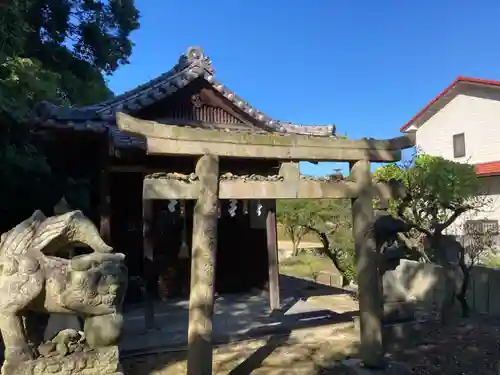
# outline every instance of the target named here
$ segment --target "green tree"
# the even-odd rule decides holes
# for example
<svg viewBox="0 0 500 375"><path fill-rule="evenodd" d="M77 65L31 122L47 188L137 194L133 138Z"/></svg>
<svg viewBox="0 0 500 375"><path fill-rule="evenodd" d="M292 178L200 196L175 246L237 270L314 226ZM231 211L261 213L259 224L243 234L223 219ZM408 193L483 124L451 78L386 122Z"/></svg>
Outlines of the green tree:
<svg viewBox="0 0 500 375"><path fill-rule="evenodd" d="M58 88L72 105L83 105L92 104L109 98L112 94L106 86L102 73L111 74L122 64L128 63L133 44L130 39L130 33L139 27L139 13L132 0L110 0L106 1L90 0L11 0L8 5L0 6L0 65L8 58L30 59L44 70L58 75ZM4 68L0 75L3 77L10 72Z"/></svg>
<svg viewBox="0 0 500 375"><path fill-rule="evenodd" d="M139 27L139 13L132 0L34 0L25 16L30 29L27 34L22 56L39 60L45 69L59 73L61 77L60 86L72 104L81 105L91 104L109 97L110 93L101 74L112 74L120 65L128 63L133 44L130 39L130 33Z"/></svg>
<svg viewBox="0 0 500 375"><path fill-rule="evenodd" d="M352 226L350 204L349 200L343 199L306 200L298 199L296 200L286 200L278 201L277 210L278 220L280 224L284 226L285 230L292 242L294 251L292 255L297 255L300 242L304 235L311 232L316 234L322 243L321 251L322 255L328 257L342 274L347 281L354 281L355 277L355 268L354 245L352 235Z"/></svg>
<svg viewBox="0 0 500 375"><path fill-rule="evenodd" d="M40 62L25 58L15 57L7 57L0 68L0 182L0 232L8 229L23 220L38 208L49 213L53 203L59 199L65 182L59 181L52 175L51 170L43 154L33 146L31 133L26 118L33 105L39 100L50 100L56 103L67 104L59 91L59 75L50 71L43 69Z"/></svg>
<svg viewBox="0 0 500 375"><path fill-rule="evenodd" d="M139 14L132 0L13 0L0 4L0 179L0 231L8 228L22 219L34 209L39 208L50 210L55 202L69 189L86 185L68 179L58 180L53 176L43 154L35 148L27 116L34 104L43 100L65 105L84 105L91 104L110 98L112 94L107 87L103 74L111 74L121 64L127 64L132 48L129 34L139 26L138 20ZM82 201L85 194L79 192L76 199Z"/></svg>
<svg viewBox="0 0 500 375"><path fill-rule="evenodd" d="M345 281L350 282L354 282L356 278L355 267L355 251L352 230L352 215L350 199L324 199L322 200L310 200L310 206L311 215L309 223L304 226L311 232L316 233L321 241L323 246L320 250L322 255L328 257L343 276Z"/></svg>
<svg viewBox="0 0 500 375"><path fill-rule="evenodd" d="M283 227L287 235L291 240L293 249L291 254L294 256L298 255L299 245L303 238L309 231L305 225L310 222L312 213L311 209L311 205L309 201L304 199L295 199L291 200L281 200L277 201L277 217L278 221Z"/></svg>
<svg viewBox="0 0 500 375"><path fill-rule="evenodd" d="M26 19L25 15L28 11L33 3L33 0L10 0L12 1L0 2L0 64L7 56L15 56L22 52L28 33L31 29Z"/></svg>
<svg viewBox="0 0 500 375"><path fill-rule="evenodd" d="M439 237L448 228L464 213L483 209L489 203L483 196L479 195L481 186L473 165L455 162L439 157L420 154L406 164L390 164L377 169L374 174L375 181L386 182L397 180L403 181L406 187L406 194L403 198L391 201L391 213L409 224L414 229L411 233L413 241L406 237L406 244L416 250L422 247L424 238L430 239ZM437 254L420 253L427 261Z"/></svg>
<svg viewBox="0 0 500 375"><path fill-rule="evenodd" d="M391 208L393 215L405 221L412 229L409 236L401 236L407 246L427 261L434 262L441 265L445 271L446 293L442 311L442 318L444 323L451 312L455 294L455 286L458 281L456 270L451 267L446 250L454 246L461 246L444 235L446 229L453 225L460 216L467 212L475 213L489 205L489 199L481 195L481 186L473 165L455 162L441 158L418 153L411 162L400 165L392 164L377 169L374 174L374 180L381 181L402 180L406 186L406 196L391 202Z"/></svg>
<svg viewBox="0 0 500 375"><path fill-rule="evenodd" d="M3 127L2 131L7 131L11 133L2 135L8 139L15 135L19 136L20 129L25 122L29 113L35 104L42 100L47 100L57 104L69 105L70 103L60 89L60 80L61 76L57 73L44 69L41 63L37 60L18 57L7 57L0 66L0 113L3 119L3 122L10 126ZM27 135L21 131L21 136Z"/></svg>

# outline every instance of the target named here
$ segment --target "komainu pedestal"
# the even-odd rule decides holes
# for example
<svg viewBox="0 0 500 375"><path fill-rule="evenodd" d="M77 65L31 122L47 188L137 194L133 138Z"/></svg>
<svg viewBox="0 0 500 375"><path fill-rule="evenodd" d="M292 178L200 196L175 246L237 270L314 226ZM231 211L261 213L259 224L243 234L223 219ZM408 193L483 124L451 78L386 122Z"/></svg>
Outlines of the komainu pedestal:
<svg viewBox="0 0 500 375"><path fill-rule="evenodd" d="M77 374L121 374L119 362L118 343L123 322L121 307L127 284L127 272L123 254L112 253L112 248L105 244L93 223L79 211L73 211L62 215L46 218L41 211L36 211L32 216L2 236L0 244L0 329L5 347L5 359L0 375ZM43 335L51 313L76 315L84 322L81 330L64 329L48 341L44 341ZM88 246L89 253L68 259L67 248L76 243Z"/></svg>
<svg viewBox="0 0 500 375"><path fill-rule="evenodd" d="M118 347L116 346L94 349L84 349L61 357L57 352L50 353L46 356L42 355L38 358L30 361L24 362L10 369L9 366L4 366L4 373L7 375L71 375L75 374L90 375L123 375L119 362Z"/></svg>

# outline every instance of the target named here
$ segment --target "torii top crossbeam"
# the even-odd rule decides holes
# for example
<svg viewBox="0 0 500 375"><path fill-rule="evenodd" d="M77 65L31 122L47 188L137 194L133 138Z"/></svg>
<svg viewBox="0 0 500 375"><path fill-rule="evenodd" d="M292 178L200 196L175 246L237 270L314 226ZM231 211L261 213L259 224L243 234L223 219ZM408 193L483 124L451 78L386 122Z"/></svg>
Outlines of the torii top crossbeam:
<svg viewBox="0 0 500 375"><path fill-rule="evenodd" d="M311 161L340 161L351 162L359 160L367 160L375 162L392 162L401 160L401 150L413 147L415 143L414 135L410 134L395 138L384 140L379 140L368 138L358 140L312 137L301 135L259 134L227 132L168 125L152 121L138 119L123 113L117 113L116 121L120 130L128 134L145 138L147 145L147 153L153 155L199 155L210 154L222 157L241 158L260 158L280 160Z"/></svg>

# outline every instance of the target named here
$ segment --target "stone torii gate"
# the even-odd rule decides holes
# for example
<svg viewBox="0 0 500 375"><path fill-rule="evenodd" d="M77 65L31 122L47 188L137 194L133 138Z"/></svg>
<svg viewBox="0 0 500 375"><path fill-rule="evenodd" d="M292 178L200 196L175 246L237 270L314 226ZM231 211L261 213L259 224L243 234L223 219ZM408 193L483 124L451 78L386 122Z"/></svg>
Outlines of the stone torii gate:
<svg viewBox="0 0 500 375"><path fill-rule="evenodd" d="M372 198L376 196L386 199L401 193L400 185L373 184L370 169L370 162L392 162L401 160L401 150L414 147L414 139L411 135L385 140L364 139L354 140L312 137L293 135L238 133L196 129L168 125L134 118L122 113L117 113L117 123L120 131L146 139L148 155L179 155L199 157L193 178L188 181L171 178L143 180L143 204L153 199L197 199L194 213L188 339L188 375L212 375L212 321L213 309L215 253L217 248L217 232L219 199L297 199L352 198L353 228L357 262L357 278L359 289L361 359L365 365L372 367L382 367L384 353L382 338L382 297L376 257L376 247L373 230L373 215ZM219 162L221 158L274 159L281 164L279 176L259 181L251 181L236 178L224 179L219 175ZM350 163L350 181L322 181L307 179L300 175L297 161L341 161ZM279 308L278 266L275 233L275 212L269 211L267 219L268 235L274 235L274 240L268 240L270 275L269 286L271 309Z"/></svg>

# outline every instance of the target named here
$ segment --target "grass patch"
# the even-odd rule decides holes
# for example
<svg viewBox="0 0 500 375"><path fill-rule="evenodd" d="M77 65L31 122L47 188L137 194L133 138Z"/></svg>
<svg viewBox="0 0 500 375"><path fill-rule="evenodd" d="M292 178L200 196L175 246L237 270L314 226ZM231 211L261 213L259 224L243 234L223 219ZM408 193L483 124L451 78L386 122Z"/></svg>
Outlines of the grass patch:
<svg viewBox="0 0 500 375"><path fill-rule="evenodd" d="M328 258L312 254L309 252L303 251L299 255L290 257L280 261L280 273L301 278L306 278L315 279L320 271L330 271L334 269L332 262Z"/></svg>

